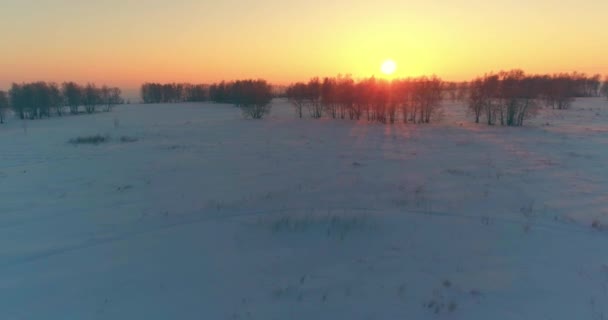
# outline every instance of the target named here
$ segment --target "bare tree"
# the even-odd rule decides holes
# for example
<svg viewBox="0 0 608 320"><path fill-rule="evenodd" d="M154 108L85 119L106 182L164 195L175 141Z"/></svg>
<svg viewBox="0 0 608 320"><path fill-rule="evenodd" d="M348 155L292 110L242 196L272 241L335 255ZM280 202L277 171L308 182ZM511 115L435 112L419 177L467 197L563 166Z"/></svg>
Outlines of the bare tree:
<svg viewBox="0 0 608 320"><path fill-rule="evenodd" d="M303 118L303 110L305 106L309 103L308 95L307 93L308 89L306 84L299 82L292 85L287 88L286 93L288 100L295 108L296 114L299 118Z"/></svg>
<svg viewBox="0 0 608 320"><path fill-rule="evenodd" d="M469 93L469 82L465 82L458 83L457 101L466 101L467 98Z"/></svg>
<svg viewBox="0 0 608 320"><path fill-rule="evenodd" d="M424 117L423 122L426 123L430 123L432 118L436 115L439 108L443 99L442 92L443 94L443 82L438 76L433 76L423 83L424 97L423 113Z"/></svg>
<svg viewBox="0 0 608 320"><path fill-rule="evenodd" d="M50 97L49 99L51 108L55 109L55 111L58 116L63 116L64 99L59 88L57 84L51 82L48 86L49 93Z"/></svg>
<svg viewBox="0 0 608 320"><path fill-rule="evenodd" d="M518 69L499 73L500 81L499 91L500 107L500 119L501 125L512 126L522 126L525 119L537 110L537 105L536 100L539 90L534 86L534 77L527 77L523 71Z"/></svg>
<svg viewBox="0 0 608 320"><path fill-rule="evenodd" d="M107 112L111 111L113 107L113 106L124 103L124 100L121 95L122 95L122 91L118 87L114 87L110 89L109 99L106 106Z"/></svg>
<svg viewBox="0 0 608 320"><path fill-rule="evenodd" d="M121 92L120 88L114 87L110 87L103 85L99 91L99 95L100 101L104 106L104 112L110 112L115 105L122 103Z"/></svg>
<svg viewBox="0 0 608 320"><path fill-rule="evenodd" d="M336 93L336 79L332 78L325 77L321 85L321 100L322 104L328 115L330 115L334 120L338 114L337 112L338 108Z"/></svg>
<svg viewBox="0 0 608 320"><path fill-rule="evenodd" d="M308 105L309 112L312 118L317 119L321 118L323 114L323 105L321 102L321 83L319 78L313 78L308 82L307 86L308 92L307 94L310 101Z"/></svg>
<svg viewBox="0 0 608 320"><path fill-rule="evenodd" d="M469 109L474 113L475 119L475 123L480 123L480 118L483 112L485 106L487 102L486 100L487 98L484 94L484 78L477 78L470 82L470 87L469 85L470 90L469 94L468 103Z"/></svg>
<svg viewBox="0 0 608 320"><path fill-rule="evenodd" d="M496 122L497 114L500 109L500 107L497 101L499 86L499 79L498 75L490 74L484 76L482 87L481 89L482 91L484 115L486 119L486 123L489 125L494 125Z"/></svg>
<svg viewBox="0 0 608 320"><path fill-rule="evenodd" d="M546 104L554 109L564 110L569 108L574 100L576 93L576 83L570 75L566 73L553 75L552 77L544 77L545 82L544 86L543 95Z"/></svg>

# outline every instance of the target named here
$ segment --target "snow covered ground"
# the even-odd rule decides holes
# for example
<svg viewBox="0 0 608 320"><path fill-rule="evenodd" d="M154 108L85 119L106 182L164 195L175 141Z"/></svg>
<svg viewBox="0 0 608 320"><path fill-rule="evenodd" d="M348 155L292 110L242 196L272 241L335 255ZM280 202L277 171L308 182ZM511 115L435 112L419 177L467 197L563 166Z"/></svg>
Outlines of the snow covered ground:
<svg viewBox="0 0 608 320"><path fill-rule="evenodd" d="M335 120L295 119L286 101L275 101L271 116L261 121L243 120L237 108L218 104L136 105L118 107L111 113L23 122L15 120L0 127L0 319L538 319L608 319L608 157L608 103L599 99L581 99L568 111L545 110L523 128L503 128L472 124L462 106L448 103L442 122L431 125L384 125ZM97 145L72 145L67 140L94 134L108 135L112 141Z"/></svg>

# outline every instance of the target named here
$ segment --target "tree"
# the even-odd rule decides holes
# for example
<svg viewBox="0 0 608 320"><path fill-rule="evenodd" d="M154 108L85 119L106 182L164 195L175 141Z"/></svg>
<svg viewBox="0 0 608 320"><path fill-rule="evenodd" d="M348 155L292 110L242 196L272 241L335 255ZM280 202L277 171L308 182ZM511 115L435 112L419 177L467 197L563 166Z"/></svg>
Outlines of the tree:
<svg viewBox="0 0 608 320"><path fill-rule="evenodd" d="M288 100L295 108L296 114L299 118L303 118L303 109L305 105L309 102L307 91L307 85L303 83L299 82L290 86L286 89L286 93Z"/></svg>
<svg viewBox="0 0 608 320"><path fill-rule="evenodd" d="M123 104L125 100L121 97L122 93L121 89L117 87L112 87L114 88L110 88L110 92L109 99L107 106L107 112L111 111L112 107L119 104Z"/></svg>
<svg viewBox="0 0 608 320"><path fill-rule="evenodd" d="M19 117L21 119L25 119L32 105L32 99L33 95L31 86L24 84L19 84L13 83L9 92L9 96L10 102L12 107Z"/></svg>
<svg viewBox="0 0 608 320"><path fill-rule="evenodd" d="M480 123L480 118L483 112L487 97L485 96L483 91L484 85L484 78L476 78L475 80L471 81L470 86L470 90L468 102L469 109L474 113L475 119L475 123Z"/></svg>
<svg viewBox="0 0 608 320"><path fill-rule="evenodd" d="M3 91L0 91L0 124L3 124L5 120L5 115L9 107L9 103L7 93Z"/></svg>
<svg viewBox="0 0 608 320"><path fill-rule="evenodd" d="M499 73L500 80L498 97L499 95L500 107L499 111L501 125L512 126L522 126L524 121L529 115L534 113L537 109L536 99L540 90L535 85L533 77L528 76L521 70L504 71Z"/></svg>
<svg viewBox="0 0 608 320"><path fill-rule="evenodd" d="M576 96L576 84L572 77L566 73L547 76L542 77L544 83L541 91L545 101L546 105L550 106L554 109L560 109L558 110L568 109Z"/></svg>
<svg viewBox="0 0 608 320"><path fill-rule="evenodd" d="M256 119L261 119L270 112L270 103L273 97L271 86L264 80L242 80L234 82L227 87L230 93L230 98L231 103L238 107L240 107L245 117Z"/></svg>
<svg viewBox="0 0 608 320"><path fill-rule="evenodd" d="M109 112L111 108L110 99L110 89L108 86L104 85L99 89L100 98L101 102L104 106L104 111Z"/></svg>
<svg viewBox="0 0 608 320"><path fill-rule="evenodd" d="M65 104L69 107L71 114L77 114L79 106L83 103L83 88L77 84L73 82L66 82L62 84L62 89L61 89Z"/></svg>
<svg viewBox="0 0 608 320"><path fill-rule="evenodd" d="M442 92L443 94L443 82L440 77L434 76L430 77L432 78L424 78L422 82L423 98L422 112L423 116L422 122L426 123L430 123L432 118L436 115L437 111L440 107L443 99Z"/></svg>
<svg viewBox="0 0 608 320"><path fill-rule="evenodd" d="M30 119L41 118L45 116L49 117L53 101L52 102L51 90L48 84L44 82L33 82L35 83L24 84L24 88L25 88L28 95L26 99L30 101L27 107L28 113Z"/></svg>
<svg viewBox="0 0 608 320"><path fill-rule="evenodd" d="M332 78L324 78L324 79L321 85L321 102L323 106L327 113L334 119L337 117L337 110L336 91L335 86L336 88L336 80Z"/></svg>
<svg viewBox="0 0 608 320"><path fill-rule="evenodd" d="M114 106L123 102L121 95L121 90L116 87L109 87L104 84L100 90L99 88L99 95L100 101L104 106L104 112L110 112Z"/></svg>
<svg viewBox="0 0 608 320"><path fill-rule="evenodd" d="M606 76L601 89L601 94L604 96L608 99L608 76Z"/></svg>
<svg viewBox="0 0 608 320"><path fill-rule="evenodd" d="M87 113L95 113L97 105L101 104L101 90L96 87L95 84L90 83L83 89L83 104Z"/></svg>
<svg viewBox="0 0 608 320"><path fill-rule="evenodd" d="M601 76L600 74L596 74L586 79L586 93L588 97L595 97L599 96L600 87L602 82L601 81Z"/></svg>
<svg viewBox="0 0 608 320"><path fill-rule="evenodd" d="M62 116L63 114L64 101L64 97L62 96L61 91L57 84L53 83L52 83L48 85L49 95L50 108L55 110L55 111L58 116Z"/></svg>
<svg viewBox="0 0 608 320"><path fill-rule="evenodd" d="M340 111L340 116L343 120L346 116L346 113L348 113L348 118L352 120L358 117L357 111L355 107L355 81L349 76L344 77L339 77L337 81L336 91L337 89L336 98L337 102L338 100Z"/></svg>
<svg viewBox="0 0 608 320"><path fill-rule="evenodd" d="M308 107L310 115L314 119L318 119L322 117L323 110L323 106L321 102L321 83L319 78L314 78L308 81L307 88L307 94L310 101Z"/></svg>

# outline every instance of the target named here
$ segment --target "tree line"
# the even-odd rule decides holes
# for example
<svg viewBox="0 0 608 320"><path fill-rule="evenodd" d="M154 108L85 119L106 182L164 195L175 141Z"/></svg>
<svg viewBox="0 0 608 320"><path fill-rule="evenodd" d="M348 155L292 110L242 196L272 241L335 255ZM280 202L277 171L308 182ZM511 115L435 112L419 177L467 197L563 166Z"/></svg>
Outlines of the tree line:
<svg viewBox="0 0 608 320"><path fill-rule="evenodd" d="M368 120L383 123L429 123L442 114L440 108L444 99L466 102L478 124L483 118L488 125L522 126L525 120L534 115L543 104L556 109L568 109L575 97L594 97L604 93L608 98L608 78L602 83L600 75L589 76L578 72L549 75L528 75L519 69L488 74L468 82L447 82L436 76L399 79L389 81L372 77L356 80L348 76L313 78L306 82L298 82L285 87L284 95L293 106L298 117L302 118L306 114L315 119L326 117L334 119ZM195 101L209 101L232 104L242 109L245 116L258 119L269 113L271 99L280 95L274 94L271 86L264 80L239 80L228 82L224 81L209 85L169 84L146 83L141 87L142 97L146 103Z"/></svg>
<svg viewBox="0 0 608 320"><path fill-rule="evenodd" d="M169 83L165 84L157 83L144 83L140 88L141 97L144 103L166 103L189 102L200 102L208 100L208 89L206 85L200 84L178 83Z"/></svg>
<svg viewBox="0 0 608 320"><path fill-rule="evenodd" d="M575 97L608 96L608 77L602 82L599 75L588 76L578 72L549 75L527 75L521 69L487 74L468 82L446 82L437 76L400 79L389 81L372 77L356 80L348 76L313 78L306 82L298 82L285 87L284 94L293 106L298 117L302 118L306 111L314 120L324 116L335 119L367 120L383 123L428 123L441 114L440 109L443 100L465 101L478 124L482 119L489 125L520 126L543 105L557 109L568 109ZM71 114L78 114L82 106L87 113L95 113L98 107L104 106L104 111L110 111L113 106L124 102L119 88L89 84L83 86L73 82L65 82L60 86L54 83L35 82L12 85L8 93L0 91L0 123L4 123L7 112L11 107L21 120L64 115L66 106ZM144 103L165 103L209 101L232 104L242 109L246 117L258 119L270 113L270 102L277 95L268 81L251 79L215 83L210 85L181 83L160 84L156 83L144 83L141 88L141 95Z"/></svg>
<svg viewBox="0 0 608 320"><path fill-rule="evenodd" d="M52 115L63 116L66 112L67 107L70 114L78 114L81 106L87 114L96 112L98 108L103 107L103 111L110 112L113 106L124 102L121 96L121 90L116 87L110 87L106 86L98 87L94 84L80 85L73 82L66 82L61 85L39 81L30 83L13 83L8 93L0 91L0 123L4 122L8 110L11 108L20 119L39 119L45 117L51 117Z"/></svg>

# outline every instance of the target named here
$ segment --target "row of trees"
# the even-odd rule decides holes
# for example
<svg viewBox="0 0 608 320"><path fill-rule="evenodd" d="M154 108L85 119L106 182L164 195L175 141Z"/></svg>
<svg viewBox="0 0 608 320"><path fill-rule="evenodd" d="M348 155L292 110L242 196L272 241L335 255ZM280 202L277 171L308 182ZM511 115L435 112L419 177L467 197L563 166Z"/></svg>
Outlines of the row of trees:
<svg viewBox="0 0 608 320"><path fill-rule="evenodd" d="M362 118L383 123L400 121L404 122L429 123L437 114L443 97L442 93L444 81L435 76L403 79L391 81L370 78L357 81L349 77L326 77L322 81L318 78L314 78L306 83L299 82L289 86L286 90L287 97L294 107L298 117L303 118L304 110L308 110L310 117L317 119L325 115L334 119L345 119L358 120Z"/></svg>
<svg viewBox="0 0 608 320"><path fill-rule="evenodd" d="M587 77L583 74L575 73L570 74L566 73L551 75L527 75L521 70L512 70L510 71L503 71L496 74L491 73L475 79L468 84L468 93L467 97L468 105L474 115L476 124L483 118L488 125L498 124L509 126L521 126L526 118L534 114L543 104L554 109L568 109L576 97L591 97L599 96L601 92L608 90L608 80L602 85L600 76Z"/></svg>
<svg viewBox="0 0 608 320"><path fill-rule="evenodd" d="M575 72L573 73L563 73L551 75L535 75L527 77L532 78L536 90L539 97L544 100L545 104L555 109L568 109L575 97L596 97L600 95L601 91L600 89L602 84L600 74L588 77L584 74Z"/></svg>
<svg viewBox="0 0 608 320"><path fill-rule="evenodd" d="M84 106L84 111L88 113L93 113L97 111L97 108L103 106L104 111L109 112L113 106L123 103L121 96L121 91L119 88L106 86L98 87L94 84L89 84L82 86L73 82L65 82L60 86L54 83L38 82L17 84L13 83L8 93L0 92L0 122L4 122L5 116L9 107L13 109L20 119L34 119L38 118L49 117L55 114L59 116L64 115L66 106L69 110L69 113L74 114L79 113L79 108Z"/></svg>
<svg viewBox="0 0 608 320"><path fill-rule="evenodd" d="M476 79L470 83L469 94L468 100L470 110L474 113L476 123L480 123L480 118L485 117L486 121L488 125L495 125L499 120L501 125L512 126L522 126L526 118L537 111L539 105L537 101L540 91L538 87L537 78L533 77L527 76L519 69L510 71L487 75Z"/></svg>
<svg viewBox="0 0 608 320"><path fill-rule="evenodd" d="M195 85L187 83L170 83L166 84L154 83L146 83L141 86L141 96L144 103L165 103L188 102L200 102L208 100L208 89L206 85L200 84Z"/></svg>
<svg viewBox="0 0 608 320"><path fill-rule="evenodd" d="M602 84L599 74L589 77L581 73L545 75L528 75L519 69L481 76L470 82L445 82L436 76L401 79L390 81L373 78L355 80L348 76L328 77L321 80L315 77L306 83L299 82L286 87L285 94L295 109L297 116L303 118L305 109L315 119L323 117L358 120L362 118L383 123L393 123L399 121L406 123L428 123L439 114L441 102L445 98L466 101L478 124L483 118L488 125L521 126L527 118L535 113L542 103L556 109L567 109L575 97L605 95L608 99L608 76ZM120 89L104 86L99 88L93 84L82 86L69 81L59 86L53 83L35 82L33 83L13 84L8 93L0 91L0 123L4 122L7 111L11 106L21 119L32 119L64 114L66 106L72 114L78 113L81 106L88 113L94 113L99 106L104 106L104 111L110 111L113 105L123 103ZM272 88L265 80L239 80L205 85L144 83L141 88L141 94L145 103L204 101L233 104L242 109L245 116L259 119L270 112L270 102L274 96Z"/></svg>
<svg viewBox="0 0 608 320"><path fill-rule="evenodd" d="M306 110L312 118L326 117L358 120L362 118L383 123L392 123L399 121L406 123L428 123L440 113L440 106L443 99L466 101L473 114L477 123L483 118L488 125L522 126L527 118L533 116L542 105L557 109L568 109L576 97L595 97L601 94L608 97L608 76L602 85L600 75L589 76L578 72L549 75L528 75L520 70L510 70L479 77L470 82L445 82L436 76L402 79L389 81L372 78L355 81L350 77L314 78L306 83L300 82L290 85L286 90L286 96L294 107L297 116L302 118ZM223 92L221 85L217 92Z"/></svg>

